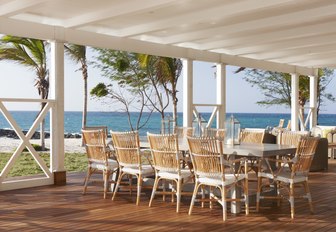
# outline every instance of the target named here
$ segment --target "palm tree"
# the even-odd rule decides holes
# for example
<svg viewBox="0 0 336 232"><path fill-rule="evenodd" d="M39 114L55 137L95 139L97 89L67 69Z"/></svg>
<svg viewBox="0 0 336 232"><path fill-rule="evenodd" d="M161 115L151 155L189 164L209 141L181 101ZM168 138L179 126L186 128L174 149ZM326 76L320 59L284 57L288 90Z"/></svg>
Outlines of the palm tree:
<svg viewBox="0 0 336 232"><path fill-rule="evenodd" d="M139 59L143 67L148 67L150 66L154 67L154 71L157 81L172 98L173 106L173 114L174 126L177 127L177 105L178 101L177 94L177 82L182 70L183 66L181 59L166 57L160 57L149 55L143 54L139 54Z"/></svg>
<svg viewBox="0 0 336 232"><path fill-rule="evenodd" d="M86 55L86 46L71 44L66 44L65 47L65 52L74 62L82 64L80 70L82 71L82 75L84 83L83 90L84 93L82 119L82 127L83 129L86 125L87 119L87 106L88 88L87 84L88 74L88 69ZM82 143L84 146L83 142L84 142L82 139Z"/></svg>
<svg viewBox="0 0 336 232"><path fill-rule="evenodd" d="M34 86L37 88L39 96L43 99L48 99L49 85L49 71L47 68L46 45L45 41L36 39L24 38L6 35L0 39L0 60L5 60L12 61L16 63L24 66L35 71L36 77ZM45 147L44 133L45 131L45 119L41 123L40 133L41 145L42 149L46 148ZM41 112L44 107L46 103L41 103Z"/></svg>

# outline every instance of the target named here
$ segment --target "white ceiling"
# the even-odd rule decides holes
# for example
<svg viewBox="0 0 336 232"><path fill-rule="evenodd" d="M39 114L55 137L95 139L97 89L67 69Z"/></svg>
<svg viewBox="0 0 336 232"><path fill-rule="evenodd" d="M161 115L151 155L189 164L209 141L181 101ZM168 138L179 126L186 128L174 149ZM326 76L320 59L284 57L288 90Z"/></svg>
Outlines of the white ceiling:
<svg viewBox="0 0 336 232"><path fill-rule="evenodd" d="M286 72L299 72L305 74L313 74L313 68L324 67L336 68L336 0L330 0L94 0L0 0L0 33L61 41L158 55L178 57L213 62L220 62L240 66L253 67Z"/></svg>

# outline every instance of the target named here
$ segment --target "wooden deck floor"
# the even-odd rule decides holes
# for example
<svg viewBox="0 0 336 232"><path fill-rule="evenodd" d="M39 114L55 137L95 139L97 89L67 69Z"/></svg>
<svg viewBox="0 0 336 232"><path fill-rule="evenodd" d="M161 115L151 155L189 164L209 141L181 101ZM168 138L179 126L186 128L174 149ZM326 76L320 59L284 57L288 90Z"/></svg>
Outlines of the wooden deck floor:
<svg viewBox="0 0 336 232"><path fill-rule="evenodd" d="M236 215L229 214L227 223L222 221L221 207L216 207L211 210L207 207L202 209L199 205L195 206L192 216L188 216L189 199L184 200L179 214L175 213L175 203L164 202L159 198L155 200L152 208L148 208L148 195L143 194L139 207L134 204L135 196L131 197L127 194L119 195L113 202L109 199L103 200L102 195L102 187L95 186L89 187L89 192L86 196L81 195L83 178L83 174L73 173L68 175L68 184L64 186L50 186L4 192L0 193L0 231L125 231L259 231L336 231L336 163L333 159L329 164L329 172L315 172L310 174L310 184L315 207L315 214L310 215L308 205L305 201L296 201L297 210L295 220L290 221L289 204L285 201L279 208L270 202L263 205L261 212L256 213L252 204L251 213L247 217L243 213Z"/></svg>

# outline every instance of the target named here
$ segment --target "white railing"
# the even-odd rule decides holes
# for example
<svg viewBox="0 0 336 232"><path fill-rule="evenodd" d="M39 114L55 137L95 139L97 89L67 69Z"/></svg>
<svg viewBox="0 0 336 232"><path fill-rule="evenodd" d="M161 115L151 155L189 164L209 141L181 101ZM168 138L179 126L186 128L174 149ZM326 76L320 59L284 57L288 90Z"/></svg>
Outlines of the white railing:
<svg viewBox="0 0 336 232"><path fill-rule="evenodd" d="M221 105L219 104L193 104L193 110L194 120L192 121L196 120L198 125L198 128L200 128L200 134L201 132L202 134L201 129L203 126L202 121L202 117L199 116L201 115L197 109L199 107L213 107L213 109L210 117L205 128L207 128L211 127L212 123L213 123L215 118L218 120L222 120L218 118L217 119L217 114L219 111L221 107Z"/></svg>
<svg viewBox="0 0 336 232"><path fill-rule="evenodd" d="M32 187L50 184L53 184L53 178L52 167L49 169L44 161L36 151L30 142L31 138L37 129L39 125L46 116L48 112L55 107L55 100L41 99L28 99L6 98L0 98L0 110L19 138L20 139L20 143L10 158L1 172L0 177L0 191L23 188L28 187ZM4 104L4 102L31 103L45 103L45 106L34 121L32 125L28 131L25 136L20 127ZM39 166L43 172L44 176L39 175L37 176L23 176L19 178L12 179L7 177L7 176L15 164L22 152L26 146L29 152L33 157L35 161Z"/></svg>
<svg viewBox="0 0 336 232"><path fill-rule="evenodd" d="M300 113L299 116L300 127L301 131L306 131L308 128L309 122L312 116L313 116L313 112L314 108L312 107L301 107L301 112L303 108L304 112L306 112L306 110L308 110L306 118L304 119L305 116Z"/></svg>

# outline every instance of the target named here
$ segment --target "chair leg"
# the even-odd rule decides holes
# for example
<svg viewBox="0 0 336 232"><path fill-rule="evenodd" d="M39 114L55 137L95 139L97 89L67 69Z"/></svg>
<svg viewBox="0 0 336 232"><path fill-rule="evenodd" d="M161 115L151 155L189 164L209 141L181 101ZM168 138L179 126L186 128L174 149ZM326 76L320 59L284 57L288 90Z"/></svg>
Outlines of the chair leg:
<svg viewBox="0 0 336 232"><path fill-rule="evenodd" d="M156 175L154 183L152 192L151 197L149 203L149 207L151 207L153 199L154 199L157 187L158 187L159 179L157 175Z"/></svg>
<svg viewBox="0 0 336 232"><path fill-rule="evenodd" d="M86 194L88 182L93 172L90 167L89 169L88 167L87 175L85 179L83 193L84 196Z"/></svg>
<svg viewBox="0 0 336 232"><path fill-rule="evenodd" d="M291 210L291 218L294 219L295 210L294 205L294 184L292 183L290 184L289 199Z"/></svg>
<svg viewBox="0 0 336 232"><path fill-rule="evenodd" d="M226 221L227 219L227 208L226 195L226 191L225 187L221 187L222 203L223 217L223 221Z"/></svg>
<svg viewBox="0 0 336 232"><path fill-rule="evenodd" d="M246 215L249 215L249 191L248 182L248 178L245 178L244 189L245 205L245 211Z"/></svg>
<svg viewBox="0 0 336 232"><path fill-rule="evenodd" d="M195 185L192 198L188 214L191 215L193 208L196 197L198 190L199 186L201 185L197 183L195 183Z"/></svg>
<svg viewBox="0 0 336 232"><path fill-rule="evenodd" d="M262 177L258 176L257 192L256 195L256 211L259 212L260 204L260 197L262 185Z"/></svg>
<svg viewBox="0 0 336 232"><path fill-rule="evenodd" d="M304 186L307 198L308 198L308 201L311 213L314 213L313 202L312 204L312 199L310 191L308 184L308 183L306 180L304 183Z"/></svg>
<svg viewBox="0 0 336 232"><path fill-rule="evenodd" d="M103 171L104 185L104 199L106 199L108 186L108 181L110 174L110 172L106 170Z"/></svg>
<svg viewBox="0 0 336 232"><path fill-rule="evenodd" d="M142 176L140 175L136 177L138 178L137 182L137 194L136 205L139 205L141 192L142 182Z"/></svg>
<svg viewBox="0 0 336 232"><path fill-rule="evenodd" d="M202 198L200 199L202 199L201 203L201 207L204 208L204 204L205 194L204 186L202 184L201 189L201 194Z"/></svg>
<svg viewBox="0 0 336 232"><path fill-rule="evenodd" d="M182 179L178 179L177 182L177 194L176 192L177 197L176 202L177 200L177 207L176 211L178 214L180 209L181 195Z"/></svg>
<svg viewBox="0 0 336 232"><path fill-rule="evenodd" d="M213 208L212 197L213 192L213 188L214 187L210 186L209 191L209 200L210 200L209 204L209 208L212 209Z"/></svg>
<svg viewBox="0 0 336 232"><path fill-rule="evenodd" d="M162 191L165 192L166 192L166 181L164 178L162 181ZM162 197L163 202L165 202L166 197L164 193Z"/></svg>
<svg viewBox="0 0 336 232"><path fill-rule="evenodd" d="M124 175L122 171L121 172L120 170L119 175L116 186L115 187L112 198L113 201L115 197L117 192L123 176Z"/></svg>

